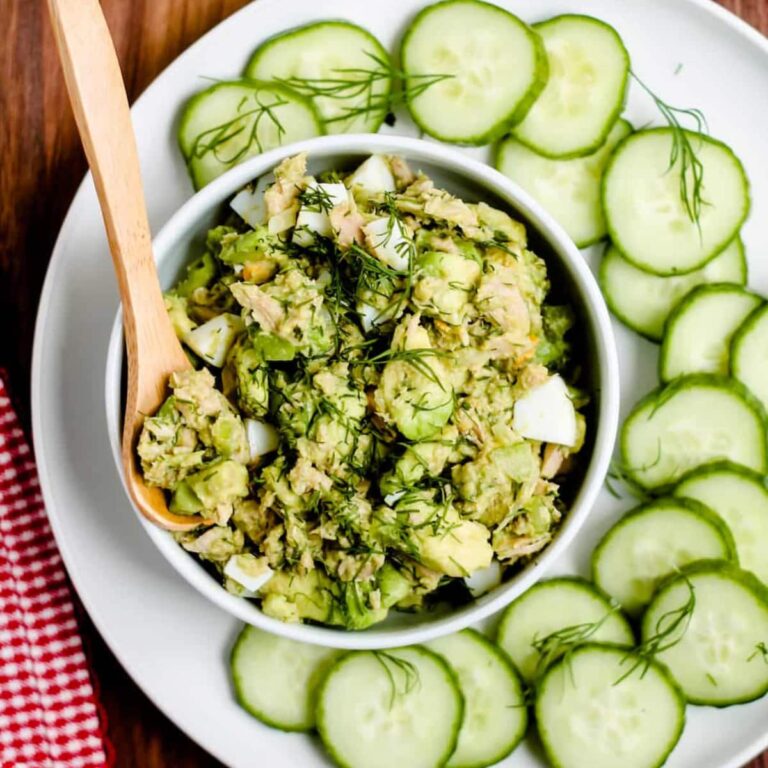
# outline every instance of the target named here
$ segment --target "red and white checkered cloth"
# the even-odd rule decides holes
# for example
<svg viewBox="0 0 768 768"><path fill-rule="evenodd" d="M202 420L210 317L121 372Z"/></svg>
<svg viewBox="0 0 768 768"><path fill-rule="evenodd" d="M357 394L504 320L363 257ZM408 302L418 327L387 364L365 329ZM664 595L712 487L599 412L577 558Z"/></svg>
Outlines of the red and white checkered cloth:
<svg viewBox="0 0 768 768"><path fill-rule="evenodd" d="M103 733L103 721L78 630L70 587L44 509L33 457L12 407L4 384L0 378L0 767L5 768L76 768L113 765L112 750Z"/></svg>

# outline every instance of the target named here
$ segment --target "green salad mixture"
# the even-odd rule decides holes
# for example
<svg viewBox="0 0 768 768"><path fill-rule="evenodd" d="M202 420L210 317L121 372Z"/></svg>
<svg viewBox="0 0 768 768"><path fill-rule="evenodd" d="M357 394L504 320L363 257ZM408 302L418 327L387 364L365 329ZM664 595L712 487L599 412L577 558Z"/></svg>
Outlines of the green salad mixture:
<svg viewBox="0 0 768 768"><path fill-rule="evenodd" d="M217 570L229 592L258 600L264 613L290 622L304 620L359 630L383 620L391 608L419 611L446 599L470 599L498 583L510 568L522 565L551 541L564 512L558 480L574 467L572 457L584 444L586 395L565 383L573 310L546 303L549 285L545 262L528 249L524 225L486 203L467 203L443 190L398 157L372 155L355 172L308 175L305 154L282 161L268 186L262 179L233 198L231 221L208 231L205 251L166 298L168 313L196 368L172 375L167 402L144 424L137 450L146 482L168 490L172 512L201 516L202 524L191 532L175 534L183 547Z"/></svg>

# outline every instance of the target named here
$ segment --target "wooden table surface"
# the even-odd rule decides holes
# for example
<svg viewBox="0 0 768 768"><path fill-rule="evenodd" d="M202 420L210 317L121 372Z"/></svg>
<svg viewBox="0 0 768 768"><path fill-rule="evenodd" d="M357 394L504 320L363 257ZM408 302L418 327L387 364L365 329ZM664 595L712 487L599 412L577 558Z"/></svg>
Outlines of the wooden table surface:
<svg viewBox="0 0 768 768"><path fill-rule="evenodd" d="M0 365L8 371L15 402L25 424L29 425L29 382L32 338L38 299L47 263L60 224L86 167L67 102L43 0L2 0L4 33L0 38L0 275ZM209 28L245 4L248 0L102 0L121 60L130 98L135 98L167 64ZM153 706L126 675L84 616L83 627L109 719L108 732L117 750L117 765L144 768L205 768L221 765L188 739ZM768 0L721 0L722 4L768 35ZM768 753L752 763L749 768L768 768Z"/></svg>

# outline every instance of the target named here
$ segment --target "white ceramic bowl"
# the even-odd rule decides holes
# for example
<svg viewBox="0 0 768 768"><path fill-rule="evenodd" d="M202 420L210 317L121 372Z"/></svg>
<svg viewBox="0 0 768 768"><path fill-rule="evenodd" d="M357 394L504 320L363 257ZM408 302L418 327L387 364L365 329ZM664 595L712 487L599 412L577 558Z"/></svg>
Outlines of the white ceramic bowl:
<svg viewBox="0 0 768 768"><path fill-rule="evenodd" d="M566 291L570 303L577 309L584 337L582 350L591 386L594 407L588 429L591 439L585 450L592 452L583 478L562 524L551 544L513 578L466 606L420 614L393 613L385 622L358 632L300 624L288 624L264 615L255 603L229 594L194 558L177 545L170 534L155 527L136 512L149 537L178 573L211 601L235 617L273 633L302 641L340 648L385 648L421 642L465 628L500 610L537 581L574 538L592 508L608 468L618 424L619 378L614 339L608 312L596 282L575 245L557 223L518 186L493 169L443 145L411 138L373 135L338 135L317 138L265 153L229 171L193 196L173 215L155 239L154 246L162 286L170 286L193 255L201 250L199 245L207 230L221 219L222 206L240 187L273 169L283 158L303 150L309 153L309 172L352 166L374 152L401 155L450 191L469 201L482 200L505 207L528 224L533 246L547 261L552 284ZM106 367L106 409L114 457L122 478L119 443L122 418L122 387L123 343L120 313L111 334Z"/></svg>

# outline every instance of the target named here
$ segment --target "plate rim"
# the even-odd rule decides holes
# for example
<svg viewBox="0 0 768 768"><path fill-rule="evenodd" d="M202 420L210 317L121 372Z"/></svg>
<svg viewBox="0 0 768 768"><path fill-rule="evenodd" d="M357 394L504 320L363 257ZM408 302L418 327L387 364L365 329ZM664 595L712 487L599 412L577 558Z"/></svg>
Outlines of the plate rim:
<svg viewBox="0 0 768 768"><path fill-rule="evenodd" d="M31 438L41 492L47 510L55 509L54 496L48 473L48 464L41 446L43 430L40 415L43 358L42 353L43 339L48 317L49 298L55 289L55 276L60 268L66 239L75 219L74 204L86 187L92 185L92 174L87 170L75 191L59 230L46 268L46 272L39 299L34 328L30 378L29 383L32 431ZM190 728L177 721L170 708L166 708L132 671L132 665L117 648L119 644L105 620L99 615L85 589L81 590L74 559L61 533L60 519L57 513L48 516L50 526L72 585L100 636L132 681L153 704L161 712L196 745L226 765L225 759L216 744L202 743ZM709 15L731 28L768 58L768 38L743 19L713 0L676 0ZM143 103L148 93L169 68L178 65L194 50L205 45L209 37L223 24L228 23L249 12L254 3L250 2L216 24L177 56L152 79L131 104L131 112ZM739 768L768 749L768 728L762 736L735 754L720 768ZM270 9L281 4L284 0L258 0L258 7Z"/></svg>

